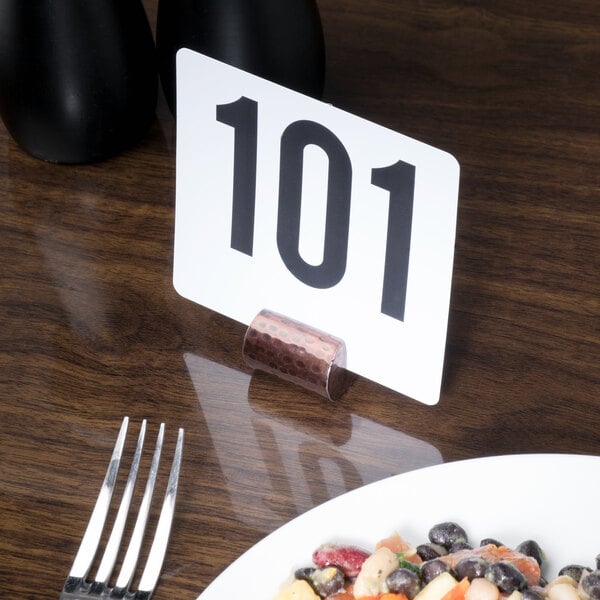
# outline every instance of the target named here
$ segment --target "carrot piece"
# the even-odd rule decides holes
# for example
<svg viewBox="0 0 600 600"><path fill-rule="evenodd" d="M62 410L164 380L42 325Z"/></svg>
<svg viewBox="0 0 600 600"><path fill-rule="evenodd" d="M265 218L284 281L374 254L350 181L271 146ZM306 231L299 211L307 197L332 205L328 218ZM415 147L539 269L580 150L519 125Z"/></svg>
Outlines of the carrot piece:
<svg viewBox="0 0 600 600"><path fill-rule="evenodd" d="M449 591L443 596L441 600L464 600L466 592L470 588L470 583L467 576L460 581Z"/></svg>

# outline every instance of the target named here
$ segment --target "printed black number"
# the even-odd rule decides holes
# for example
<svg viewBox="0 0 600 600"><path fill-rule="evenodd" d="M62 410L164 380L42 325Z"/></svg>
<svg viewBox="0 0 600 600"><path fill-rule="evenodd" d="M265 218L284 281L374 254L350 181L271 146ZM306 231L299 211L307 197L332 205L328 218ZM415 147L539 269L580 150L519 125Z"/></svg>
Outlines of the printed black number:
<svg viewBox="0 0 600 600"><path fill-rule="evenodd" d="M388 190L390 194L388 218L381 312L402 321L404 320L410 248L415 178L415 166L398 160L395 164L385 167L372 169L371 183L376 186Z"/></svg>
<svg viewBox="0 0 600 600"><path fill-rule="evenodd" d="M282 259L290 272L306 285L317 288L334 287L344 276L347 261L352 180L352 164L344 145L334 133L319 123L307 120L298 120L287 126L281 137L278 210L277 221L277 244ZM381 312L403 322L405 313L415 182L415 166L400 160L393 165L372 169L370 183L389 192L389 204ZM231 247L252 257L253 245L256 191L258 102L242 96L234 102L216 106L217 121L235 128L231 242ZM328 162L326 212L323 260L318 266L307 263L300 254L300 234L304 153L308 145L315 145L325 152Z"/></svg>
<svg viewBox="0 0 600 600"><path fill-rule="evenodd" d="M232 103L217 106L216 111L218 121L234 128L235 132L234 145L234 163L232 205L231 247L252 257L254 229L257 158L257 102L246 97L242 97Z"/></svg>
<svg viewBox="0 0 600 600"><path fill-rule="evenodd" d="M280 160L279 198L277 228L277 243L280 254L289 271L302 282L312 287L321 288L333 287L341 280L345 272L348 246L351 189L352 183L352 167L347 151L339 139L328 129L316 122L305 120L300 120L292 123L285 129L281 137ZM325 229L323 259L320 265L308 264L299 253L304 149L311 144L316 145L326 153L329 162L328 171Z"/></svg>

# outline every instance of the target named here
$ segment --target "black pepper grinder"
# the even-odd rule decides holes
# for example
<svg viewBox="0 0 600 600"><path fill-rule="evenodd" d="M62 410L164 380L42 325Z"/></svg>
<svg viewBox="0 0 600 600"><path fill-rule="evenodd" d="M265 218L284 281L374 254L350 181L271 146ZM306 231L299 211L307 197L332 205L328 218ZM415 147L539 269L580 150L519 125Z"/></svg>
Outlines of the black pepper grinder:
<svg viewBox="0 0 600 600"><path fill-rule="evenodd" d="M105 159L124 150L139 141L147 130L155 115L158 81L154 40L141 0L0 0L0 114L10 134L23 149L39 158L56 163L85 163Z"/></svg>
<svg viewBox="0 0 600 600"><path fill-rule="evenodd" d="M175 115L176 107L176 90L175 57L178 50L183 47L191 49L284 86L317 98L322 95L325 69L325 47L319 11L315 0L159 0L157 23L157 43L159 71L163 90L170 109Z"/></svg>

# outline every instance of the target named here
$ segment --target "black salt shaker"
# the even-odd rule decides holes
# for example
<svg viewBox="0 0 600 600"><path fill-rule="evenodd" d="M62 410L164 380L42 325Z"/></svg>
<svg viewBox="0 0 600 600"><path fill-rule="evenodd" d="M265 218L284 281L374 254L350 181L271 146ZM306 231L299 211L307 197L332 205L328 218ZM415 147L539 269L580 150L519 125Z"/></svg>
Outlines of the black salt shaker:
<svg viewBox="0 0 600 600"><path fill-rule="evenodd" d="M0 0L0 114L9 132L22 148L38 158L57 163L84 163L105 159L124 150L140 140L147 130L155 115L158 81L154 39L141 0Z"/></svg>
<svg viewBox="0 0 600 600"><path fill-rule="evenodd" d="M178 50L183 47L191 49L274 82L308 95L319 98L322 94L325 70L325 47L320 16L315 0L159 0L157 24L157 41L159 72L164 93L171 110L175 114L176 93L175 57Z"/></svg>

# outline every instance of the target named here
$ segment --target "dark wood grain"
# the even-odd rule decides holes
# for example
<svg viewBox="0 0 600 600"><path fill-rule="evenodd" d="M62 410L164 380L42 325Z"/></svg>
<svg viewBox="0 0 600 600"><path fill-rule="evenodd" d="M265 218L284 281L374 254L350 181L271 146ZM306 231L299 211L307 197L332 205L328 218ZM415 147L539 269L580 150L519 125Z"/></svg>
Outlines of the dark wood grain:
<svg viewBox="0 0 600 600"><path fill-rule="evenodd" d="M122 417L148 418L151 428L165 420L169 447L173 448L176 427L186 427L186 442L177 518L157 598L195 598L222 569L263 536L306 509L363 483L437 462L516 452L562 452L600 454L599 368L600 360L600 15L596 0L478 1L319 0L328 50L325 101L455 154L462 167L452 298L442 398L437 406L427 407L361 378L336 405L266 374L250 374L240 355L245 327L177 296L172 284L175 169L174 123L161 100L157 120L140 145L100 164L64 167L41 162L23 153L0 125L0 253L0 596L18 598L57 598L92 507ZM152 23L156 16L156 0L145 0Z"/></svg>

